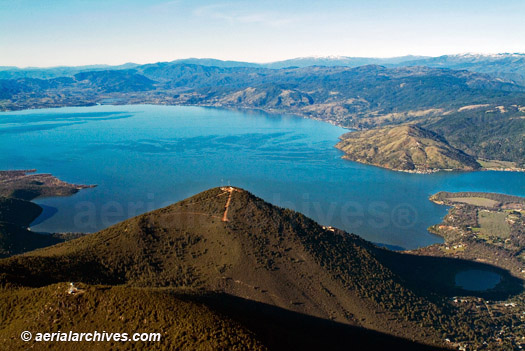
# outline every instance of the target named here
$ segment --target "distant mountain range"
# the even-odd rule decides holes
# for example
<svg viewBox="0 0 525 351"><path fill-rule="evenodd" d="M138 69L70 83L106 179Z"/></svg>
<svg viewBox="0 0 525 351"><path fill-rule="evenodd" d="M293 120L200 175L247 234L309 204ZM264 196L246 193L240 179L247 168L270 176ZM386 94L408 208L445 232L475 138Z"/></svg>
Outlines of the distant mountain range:
<svg viewBox="0 0 525 351"><path fill-rule="evenodd" d="M69 67L67 66L52 67L46 68L33 67L21 68L10 66L0 66L0 79L13 79L26 78L49 79L60 77L71 77L78 73L88 71L98 71L109 70L130 69L139 66L138 64L130 63L112 66L110 65L98 65L76 66Z"/></svg>
<svg viewBox="0 0 525 351"><path fill-rule="evenodd" d="M518 53L512 54L501 54L489 55L475 54L447 55L438 57L424 58L402 62L400 65L406 66L413 65L441 68L448 68L456 70L467 70L482 73L487 73L500 78L512 80L520 84L525 84L525 54Z"/></svg>
<svg viewBox="0 0 525 351"><path fill-rule="evenodd" d="M390 66L402 64L404 62L428 58L424 56L417 56L409 55L405 56L388 58L358 57L335 56L317 57L303 57L291 59L269 63L260 65L263 67L276 69L290 67L326 66L336 66L355 67L367 65L377 65Z"/></svg>
<svg viewBox="0 0 525 351"><path fill-rule="evenodd" d="M493 55L483 54L468 54L446 55L435 57L409 55L389 58L359 57L337 56L302 57L266 63L256 63L250 62L221 60L208 58L197 58L179 59L165 63L176 64L191 64L224 68L241 67L264 68L278 69L292 67L326 66L331 67L335 66L354 67L369 65L381 65L387 67L397 67L422 66L460 70L469 70L473 72L486 73L506 79L513 80L521 84L525 84L525 53L502 53ZM47 79L65 76L72 76L83 71L129 69L143 65L132 63L114 66L106 65L96 65L69 67L59 67L41 68L35 67L21 68L9 66L0 66L0 79L35 78Z"/></svg>
<svg viewBox="0 0 525 351"><path fill-rule="evenodd" d="M296 59L264 65L248 63L207 59L191 59L141 65L129 64L114 67L98 66L44 69L6 69L0 73L0 110L15 110L33 108L92 105L96 103L193 105L253 109L258 109L276 113L290 113L327 121L354 129L368 129L390 125L415 124L437 134L453 147L477 159L508 161L515 167L525 167L525 86L520 84L519 75L525 71L525 54L501 54L497 55L459 55L434 58L404 57L389 59L378 59L337 57ZM361 65L369 62L382 63L378 64Z"/></svg>

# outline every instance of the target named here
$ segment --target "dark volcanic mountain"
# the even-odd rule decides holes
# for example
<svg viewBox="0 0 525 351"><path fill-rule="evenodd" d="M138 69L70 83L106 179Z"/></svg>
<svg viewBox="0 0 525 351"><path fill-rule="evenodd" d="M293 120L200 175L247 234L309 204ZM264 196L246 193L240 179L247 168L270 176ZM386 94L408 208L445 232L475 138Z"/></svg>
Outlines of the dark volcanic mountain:
<svg viewBox="0 0 525 351"><path fill-rule="evenodd" d="M241 320L253 330L279 336L280 331L271 326L287 320L296 326L290 328L290 336L280 335L281 346L271 343L273 349L284 349L292 337L295 347L309 338L301 328L325 330L326 336L334 340L322 343L332 349L342 347L340 339L353 335L353 343L364 343L381 347L396 345L409 348L416 346L402 340L344 325L368 328L434 343L439 343L439 337L430 329L426 329L394 312L408 303L426 307L418 310L422 318L438 313L437 307L402 286L400 280L374 257L371 246L357 237L331 228L325 228L295 212L275 207L241 189L228 187L212 189L175 204L126 221L95 234L0 261L0 281L5 286L19 286L13 291L4 292L7 300L14 299L13 294L34 296L17 290L69 281L97 284L177 288L186 291L208 291L229 294L221 297L191 295L190 299L199 301ZM65 295L65 287L51 285L31 291L52 303L54 294ZM100 289L81 285L105 304L111 297L101 295ZM139 298L123 289L110 292L118 292L125 301ZM405 297L398 301L383 293L387 290L395 296ZM302 348L319 348L318 340ZM247 309L256 314L265 311L261 316L246 316ZM84 310L71 301L71 308ZM33 306L21 308L35 312ZM300 317L297 312L315 317Z"/></svg>
<svg viewBox="0 0 525 351"><path fill-rule="evenodd" d="M399 301L387 299L383 291L389 290L394 296L405 296L422 306L426 303L401 285L400 280L375 258L367 243L357 237L324 228L307 218L292 211L277 208L240 189L222 189L216 188L170 206L123 222L98 233L2 261L0 267L3 278L10 282L33 286L40 286L63 281L79 281L92 284L125 284L137 286L165 286L193 288L218 291L307 314L384 331L406 330L423 332L417 325L401 320L388 310L400 309L408 300ZM433 313L431 304L422 313ZM375 316L380 311L382 318ZM363 298L365 294L372 298ZM225 212L226 202L229 206Z"/></svg>
<svg viewBox="0 0 525 351"><path fill-rule="evenodd" d="M0 261L0 282L8 286L40 287L61 282L73 281L88 284L123 285L141 287L161 287L216 292L293 312L404 337L427 343L441 344L442 334L464 338L470 322L468 318L458 319L444 297L433 296L418 287L417 277L411 269L425 269L435 278L451 270L446 262L432 262L428 267L407 255L396 254L380 249L356 236L331 228L325 228L296 212L275 207L241 189L228 187L212 189L170 206L125 221L100 232L67 242ZM425 288L431 289L438 285L442 291L447 284L437 278L434 283L425 281ZM214 299L216 308L226 308Z"/></svg>
<svg viewBox="0 0 525 351"><path fill-rule="evenodd" d="M68 283L59 283L36 289L0 289L2 321L0 328L0 349L5 350L81 350L186 350L268 350L251 331L223 314L215 312L201 302L193 301L183 294L165 290L101 286L92 286L84 284L77 284L72 288ZM37 332L92 333L94 329L100 333L127 333L131 339L132 333L159 333L159 342L56 342L24 342L19 337L23 330L32 331L34 340Z"/></svg>
<svg viewBox="0 0 525 351"><path fill-rule="evenodd" d="M38 286L64 281L80 281L93 284L128 284L136 286L170 286L200 288L215 291L221 291L238 296L329 319L368 326L383 322L374 316L377 305L360 300L362 293L382 295L381 290L389 289L397 295L412 294L402 287L398 279L374 257L367 243L355 236L322 227L311 220L293 211L277 208L241 189L226 190L215 188L165 208L128 220L95 234L3 261L0 269L11 282ZM389 321L382 328L396 328L396 322ZM226 202L229 206L225 212Z"/></svg>

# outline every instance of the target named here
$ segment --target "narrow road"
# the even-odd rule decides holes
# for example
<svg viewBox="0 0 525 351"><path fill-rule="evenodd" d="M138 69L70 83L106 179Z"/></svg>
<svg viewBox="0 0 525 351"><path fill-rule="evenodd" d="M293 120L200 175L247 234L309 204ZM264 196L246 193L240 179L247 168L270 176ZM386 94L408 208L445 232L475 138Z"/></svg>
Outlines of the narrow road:
<svg viewBox="0 0 525 351"><path fill-rule="evenodd" d="M228 210L231 202L232 194L235 190L236 191L238 190L234 188L230 186L231 187L224 187L220 189L226 192L224 193L229 193L229 195L225 206L225 210L222 219L222 221L225 222L229 221L227 216L228 214ZM221 193L219 196L222 195Z"/></svg>

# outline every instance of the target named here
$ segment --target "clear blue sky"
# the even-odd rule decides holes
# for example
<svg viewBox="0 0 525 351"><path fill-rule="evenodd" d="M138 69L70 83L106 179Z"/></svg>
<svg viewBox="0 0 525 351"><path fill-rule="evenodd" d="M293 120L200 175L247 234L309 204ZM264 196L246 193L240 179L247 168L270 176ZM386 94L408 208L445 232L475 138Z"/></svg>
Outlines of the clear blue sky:
<svg viewBox="0 0 525 351"><path fill-rule="evenodd" d="M333 55L387 57L411 54L436 56L444 54L472 52L480 53L525 52L525 0L323 0L313 1L293 0L243 1L127 0L0 0L0 65L33 66L79 65L100 63L115 64L127 62L145 63L191 57L207 57L262 62L312 55L322 56Z"/></svg>

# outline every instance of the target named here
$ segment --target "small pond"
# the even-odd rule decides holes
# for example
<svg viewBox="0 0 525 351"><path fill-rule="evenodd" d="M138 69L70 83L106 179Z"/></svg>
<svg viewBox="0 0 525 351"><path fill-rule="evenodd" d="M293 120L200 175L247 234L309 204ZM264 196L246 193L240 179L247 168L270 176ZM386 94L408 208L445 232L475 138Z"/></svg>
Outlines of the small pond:
<svg viewBox="0 0 525 351"><path fill-rule="evenodd" d="M484 270L480 270L472 269L458 272L455 277L455 285L465 290L472 291L485 291L496 287L501 280L501 276L495 272Z"/></svg>

